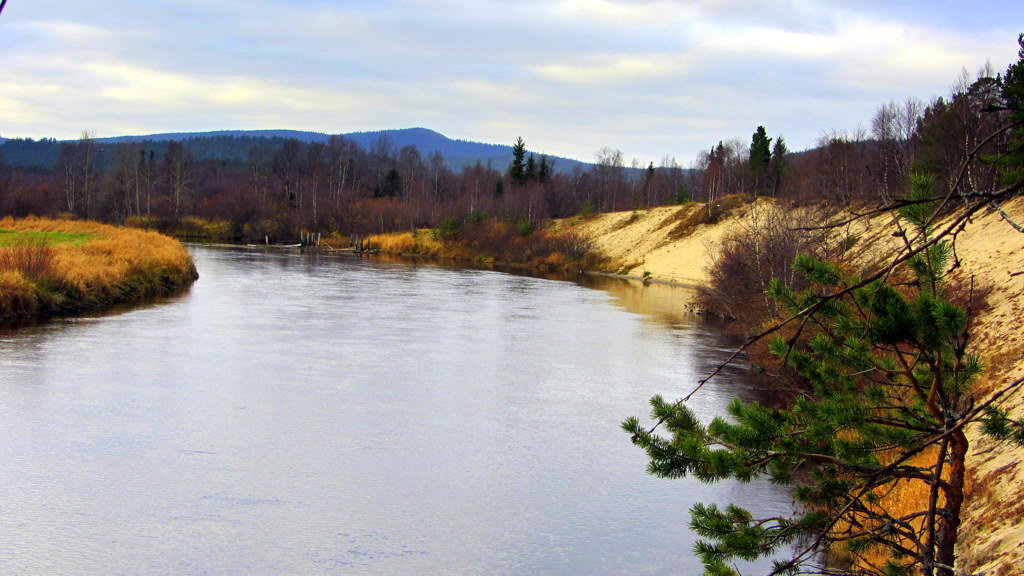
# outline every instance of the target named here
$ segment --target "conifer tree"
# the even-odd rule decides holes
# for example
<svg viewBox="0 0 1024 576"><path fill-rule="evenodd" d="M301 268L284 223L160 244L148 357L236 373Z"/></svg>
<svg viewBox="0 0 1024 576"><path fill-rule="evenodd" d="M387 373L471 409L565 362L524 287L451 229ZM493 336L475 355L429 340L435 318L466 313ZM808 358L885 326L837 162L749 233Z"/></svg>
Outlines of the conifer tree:
<svg viewBox="0 0 1024 576"><path fill-rule="evenodd" d="M769 164L768 183L768 188L772 197L777 197L781 188L783 178L789 167L789 150L781 134L775 140L772 150Z"/></svg>
<svg viewBox="0 0 1024 576"><path fill-rule="evenodd" d="M546 183L550 175L551 167L549 163L546 155L542 155L538 171L538 180L542 183Z"/></svg>
<svg viewBox="0 0 1024 576"><path fill-rule="evenodd" d="M753 190L756 195L761 195L766 194L770 191L769 182L769 171L771 155L771 138L768 138L764 126L758 126L752 137L749 155L749 165L751 172L753 183Z"/></svg>
<svg viewBox="0 0 1024 576"><path fill-rule="evenodd" d="M695 549L710 576L735 575L732 560L787 555L775 562L771 574L828 574L957 576L955 547L963 502L968 441L964 428L981 424L989 434L1024 444L1024 422L1014 421L996 407L999 399L1020 387L1024 379L1015 380L983 400L975 399L970 385L982 369L978 357L969 352L970 312L952 303L946 277L953 246L935 230L930 178L915 175L898 224L908 255L901 268L870 282L835 264L800 256L793 264L811 283L805 291L795 291L775 280L768 291L799 321L788 335L772 341L769 348L805 380L806 388L787 406L778 409L736 400L729 407L729 416L704 425L682 400L671 404L658 395L651 400L655 428L644 428L636 417L623 422L623 427L649 456L649 472L670 479L690 475L708 483L730 478L745 482L760 476L790 487L799 508L793 515L761 518L738 506L695 505L690 525L703 539ZM886 509L883 495L897 483L917 483L928 496L920 509L897 516ZM822 552L842 550L853 558L856 566L845 572L823 564Z"/></svg>
<svg viewBox="0 0 1024 576"><path fill-rule="evenodd" d="M518 185L526 184L527 176L525 158L526 150L525 143L520 136L513 146L513 160L509 170L509 177L512 183Z"/></svg>
<svg viewBox="0 0 1024 576"><path fill-rule="evenodd" d="M1018 35L1019 55L1019 60L1009 66L1001 83L1001 94L1003 101L1003 106L1009 113L1008 123L1012 126L1009 133L1009 143L1007 153L995 160L1003 175L1003 184L1009 186L1024 182L1024 34Z"/></svg>

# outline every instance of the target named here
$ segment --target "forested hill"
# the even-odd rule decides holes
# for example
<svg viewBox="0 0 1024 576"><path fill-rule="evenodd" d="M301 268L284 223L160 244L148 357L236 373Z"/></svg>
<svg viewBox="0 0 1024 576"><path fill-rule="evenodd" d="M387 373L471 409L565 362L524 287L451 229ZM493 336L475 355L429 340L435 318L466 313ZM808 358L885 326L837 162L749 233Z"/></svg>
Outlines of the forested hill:
<svg viewBox="0 0 1024 576"><path fill-rule="evenodd" d="M96 143L110 145L121 143L135 143L160 155L171 141L183 142L197 160L209 160L233 162L245 162L253 148L277 149L289 138L305 143L327 143L333 135L319 132L288 130L223 130L221 131L165 133L148 135L95 138ZM401 129L346 133L339 135L369 151L373 146L385 144L396 152L407 146L414 146L424 158L438 152L443 156L448 167L455 170L478 163L502 170L512 161L512 146L453 139L427 128ZM54 165L59 154L60 142L54 139L0 139L0 153L7 164L12 166L48 168ZM576 167L587 168L588 164L572 159L549 156L557 173L571 173Z"/></svg>

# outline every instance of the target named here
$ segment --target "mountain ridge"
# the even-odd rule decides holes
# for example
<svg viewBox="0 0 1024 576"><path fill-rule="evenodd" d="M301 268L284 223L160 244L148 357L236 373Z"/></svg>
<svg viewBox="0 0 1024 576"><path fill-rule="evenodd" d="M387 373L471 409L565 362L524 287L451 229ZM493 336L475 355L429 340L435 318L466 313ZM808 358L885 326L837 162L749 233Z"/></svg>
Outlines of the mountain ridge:
<svg viewBox="0 0 1024 576"><path fill-rule="evenodd" d="M95 138L97 143L146 142L176 141L183 142L208 138L226 137L249 138L292 138L307 143L315 142L326 143L336 135L356 143L367 150L382 137L388 138L390 145L397 151L405 146L414 145L423 157L440 151L449 166L454 169L472 165L479 161L499 169L512 161L512 146L452 138L434 130L422 127L388 129L331 134L324 132L283 129L231 130L216 130L196 132L175 132ZM570 172L576 167L587 168L589 163L570 158L545 154L559 172ZM529 152L538 157L543 153L531 150Z"/></svg>
<svg viewBox="0 0 1024 576"><path fill-rule="evenodd" d="M169 142L191 143L197 159L245 162L249 148L256 144L245 140L265 140L272 147L283 145L284 140L292 138L304 143L326 143L335 135L324 132L283 129L262 129L246 130L227 129L195 132L171 132L94 138L95 143L108 146L124 143L150 143L159 155ZM502 171L512 162L512 146L451 138L439 132L423 127L412 127L336 134L368 150L383 137L387 138L390 147L395 154L405 146L415 146L424 159L436 152L441 153L447 166L456 171L479 163ZM0 153L11 166L51 169L57 159L61 141L51 138L33 139L0 137ZM592 164L571 158L545 154L556 172L570 174L577 168L587 170ZM534 150L528 150L538 158L543 154Z"/></svg>

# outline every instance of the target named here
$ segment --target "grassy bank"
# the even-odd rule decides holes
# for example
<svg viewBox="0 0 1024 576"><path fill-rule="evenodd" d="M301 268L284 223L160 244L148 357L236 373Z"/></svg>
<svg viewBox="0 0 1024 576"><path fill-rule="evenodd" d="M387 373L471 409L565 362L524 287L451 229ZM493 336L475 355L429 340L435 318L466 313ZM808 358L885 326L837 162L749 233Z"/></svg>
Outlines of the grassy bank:
<svg viewBox="0 0 1024 576"><path fill-rule="evenodd" d="M121 228L92 222L33 218L22 219L0 218L0 319L7 320L39 316L72 313L169 294L188 285L198 277L191 258L179 242L157 233L128 228Z"/></svg>
<svg viewBox="0 0 1024 576"><path fill-rule="evenodd" d="M590 241L574 233L560 233L544 230L534 230L531 225L494 219L463 223L447 222L437 229L424 229L408 232L374 235L367 239L366 248L390 254L421 256L480 264L509 266L542 271L597 269L603 266L602 258L593 250Z"/></svg>

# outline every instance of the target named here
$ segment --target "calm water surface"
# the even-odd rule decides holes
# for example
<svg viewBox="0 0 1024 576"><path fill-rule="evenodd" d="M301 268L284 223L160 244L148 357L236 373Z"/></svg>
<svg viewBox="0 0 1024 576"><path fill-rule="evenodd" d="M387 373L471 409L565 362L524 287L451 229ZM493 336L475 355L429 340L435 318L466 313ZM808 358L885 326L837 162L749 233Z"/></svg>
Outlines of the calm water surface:
<svg viewBox="0 0 1024 576"><path fill-rule="evenodd" d="M663 481L644 474L645 457L617 427L625 416L646 413L650 395L678 396L730 350L718 327L680 313L674 289L606 280L590 286L491 272L369 260L192 248L202 278L183 296L117 314L78 318L0 332L0 574L252 574L438 575L689 574L700 571L689 553L695 537L686 528L689 506L698 501L757 503L763 509L785 509L790 499L766 484L705 486L690 480ZM696 404L707 417L721 412L730 398L756 396L737 369L707 387Z"/></svg>

